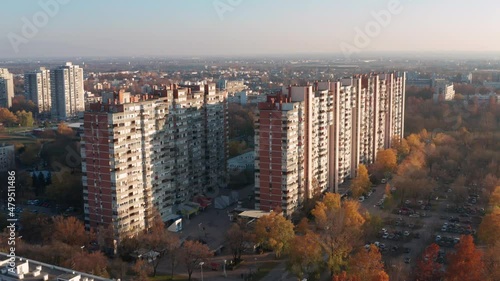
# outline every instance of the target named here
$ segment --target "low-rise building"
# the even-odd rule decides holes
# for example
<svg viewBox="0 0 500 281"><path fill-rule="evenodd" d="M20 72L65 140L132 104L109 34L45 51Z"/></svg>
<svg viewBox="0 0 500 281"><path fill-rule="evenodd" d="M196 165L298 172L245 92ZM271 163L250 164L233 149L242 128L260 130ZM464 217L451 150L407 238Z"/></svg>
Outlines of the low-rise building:
<svg viewBox="0 0 500 281"><path fill-rule="evenodd" d="M229 172L230 171L242 171L248 169L254 169L255 157L255 151L251 151L241 155L228 159L228 164L227 162Z"/></svg>
<svg viewBox="0 0 500 281"><path fill-rule="evenodd" d="M110 281L113 279L110 279L94 275L75 271L71 269L61 267L32 260L17 256L10 256L5 253L0 253L0 280L5 281L11 281L26 280L33 281L37 280L50 281Z"/></svg>

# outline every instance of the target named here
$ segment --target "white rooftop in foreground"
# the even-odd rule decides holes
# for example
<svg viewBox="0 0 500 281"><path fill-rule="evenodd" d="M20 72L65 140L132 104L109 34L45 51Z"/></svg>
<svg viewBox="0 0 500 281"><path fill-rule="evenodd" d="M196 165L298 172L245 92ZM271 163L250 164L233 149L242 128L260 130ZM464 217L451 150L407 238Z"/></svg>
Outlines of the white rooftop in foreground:
<svg viewBox="0 0 500 281"><path fill-rule="evenodd" d="M0 280L5 281L21 281L19 280L28 281L113 281L110 279L86 273L74 271L74 270L40 262L20 257L16 257L12 261L8 255L8 254L0 252Z"/></svg>
<svg viewBox="0 0 500 281"><path fill-rule="evenodd" d="M252 218L257 219L263 216L268 215L271 213L269 212L262 211L260 210L246 210L248 211L244 211L238 215L241 217L250 218Z"/></svg>

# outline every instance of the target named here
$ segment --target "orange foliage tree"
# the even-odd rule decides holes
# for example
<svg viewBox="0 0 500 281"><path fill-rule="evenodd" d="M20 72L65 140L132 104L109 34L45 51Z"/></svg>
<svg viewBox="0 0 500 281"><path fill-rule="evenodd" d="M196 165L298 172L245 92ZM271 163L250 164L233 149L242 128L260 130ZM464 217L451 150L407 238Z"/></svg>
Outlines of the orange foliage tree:
<svg viewBox="0 0 500 281"><path fill-rule="evenodd" d="M478 231L478 235L479 239L489 245L493 245L499 240L500 226L500 208L495 207L490 214L485 215L479 227Z"/></svg>
<svg viewBox="0 0 500 281"><path fill-rule="evenodd" d="M476 249L472 236L469 235L461 237L461 241L455 246L455 252L448 254L448 265L445 276L447 281L473 281L484 280L485 274L485 266L482 259L482 252Z"/></svg>
<svg viewBox="0 0 500 281"><path fill-rule="evenodd" d="M54 219L54 231L52 235L52 239L73 246L77 246L79 247L87 245L93 238L93 236L91 233L87 233L85 230L84 224L75 217L70 217L66 218L59 216Z"/></svg>
<svg viewBox="0 0 500 281"><path fill-rule="evenodd" d="M196 267L198 267L200 262L205 261L209 258L213 256L213 252L209 248L209 247L197 241L185 241L181 249L181 254L180 252L181 259L188 272L188 280L191 281L192 274Z"/></svg>
<svg viewBox="0 0 500 281"><path fill-rule="evenodd" d="M64 262L63 265L77 271L85 272L96 275L104 277L109 277L107 270L108 263L108 259L100 252L89 253L84 251L79 251L73 255L70 259Z"/></svg>
<svg viewBox="0 0 500 281"><path fill-rule="evenodd" d="M440 280L442 277L444 272L442 271L443 265L437 262L438 257L440 248L437 244L433 243L425 249L420 259L418 260L415 274L417 281L429 281Z"/></svg>
<svg viewBox="0 0 500 281"><path fill-rule="evenodd" d="M291 242L294 237L294 227L293 223L282 216L283 215L273 212L270 214L259 218L255 224L255 235L256 241L269 248L273 250L275 254L279 259L282 253L286 253L288 251Z"/></svg>
<svg viewBox="0 0 500 281"><path fill-rule="evenodd" d="M314 276L318 278L323 260L321 247L318 242L318 237L313 232L309 232L302 236L296 236L291 243L287 265L288 269L301 280L306 276L310 277Z"/></svg>
<svg viewBox="0 0 500 281"><path fill-rule="evenodd" d="M397 158L396 151L393 149L384 149L386 150L381 150L377 152L377 155L376 160L373 166L374 171L378 176L379 177L384 177L396 171L397 165Z"/></svg>
<svg viewBox="0 0 500 281"><path fill-rule="evenodd" d="M362 236L362 227L366 220L364 216L360 213L360 207L358 202L350 200L340 202L340 195L327 193L323 202L318 202L315 208L311 213L314 217L315 231L319 236L319 242L323 250L324 255L327 256L326 265L332 277L336 273L340 273L342 268L347 265L347 260L353 248L359 243Z"/></svg>
<svg viewBox="0 0 500 281"><path fill-rule="evenodd" d="M370 182L368 171L365 165L361 164L360 164L357 172L357 176L352 180L351 185L351 190L353 194L354 197L359 197L363 192L367 192L370 189L371 185L371 180Z"/></svg>
<svg viewBox="0 0 500 281"><path fill-rule="evenodd" d="M371 245L369 249L367 250L363 248L357 253L349 259L349 267L350 275L354 276L358 276L362 280L380 280L380 278L385 278L383 274L384 273L384 266L382 262L382 258L381 254L378 249L375 245Z"/></svg>

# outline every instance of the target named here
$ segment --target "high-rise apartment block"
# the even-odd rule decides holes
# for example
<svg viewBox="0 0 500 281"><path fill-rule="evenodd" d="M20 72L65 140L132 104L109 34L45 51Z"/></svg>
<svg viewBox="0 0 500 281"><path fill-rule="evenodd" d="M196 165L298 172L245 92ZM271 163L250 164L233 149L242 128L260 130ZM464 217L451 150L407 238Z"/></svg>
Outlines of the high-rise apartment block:
<svg viewBox="0 0 500 281"><path fill-rule="evenodd" d="M82 146L85 223L87 228L112 225L118 237L134 235L149 227L154 211L158 210L164 220L179 212L183 204L191 202L196 195L209 194L225 186L227 181L226 164L227 142L227 93L216 91L215 83L202 86L195 86L188 88L179 88L174 84L167 89L155 91L152 95L133 96L122 91L118 93L104 94L100 103L91 104L89 109L84 114L84 134L82 138Z"/></svg>
<svg viewBox="0 0 500 281"><path fill-rule="evenodd" d="M266 102L260 103L255 139L256 197L256 208L267 211L279 208L287 215L291 215L308 198L327 191L338 192L338 185L355 176L360 163L369 164L375 160L377 151L390 147L393 136L402 137L404 129L405 73L360 75L333 82L317 82L312 85L286 87L275 95L269 95Z"/></svg>
<svg viewBox="0 0 500 281"><path fill-rule="evenodd" d="M52 70L50 74L51 92L52 97L51 98L52 107L51 109L52 117L64 120L68 118L77 117L79 113L83 112L85 108L84 91L83 70L78 65L74 65L70 62L68 62L64 65Z"/></svg>
<svg viewBox="0 0 500 281"><path fill-rule="evenodd" d="M8 71L9 70L4 68L0 68L0 107L3 107L8 108L12 106L12 100L14 96L14 89L13 74L12 74Z"/></svg>
<svg viewBox="0 0 500 281"><path fill-rule="evenodd" d="M40 115L49 115L51 111L52 104L51 89L50 70L42 67L37 70L28 72L25 73L24 77L25 81L24 84L25 94L27 98L33 101Z"/></svg>

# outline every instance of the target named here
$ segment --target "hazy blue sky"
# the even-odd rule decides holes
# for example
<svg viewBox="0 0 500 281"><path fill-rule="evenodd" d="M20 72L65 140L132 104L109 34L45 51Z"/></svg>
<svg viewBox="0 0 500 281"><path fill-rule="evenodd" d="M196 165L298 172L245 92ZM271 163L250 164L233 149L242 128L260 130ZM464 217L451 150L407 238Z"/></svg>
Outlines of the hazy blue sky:
<svg viewBox="0 0 500 281"><path fill-rule="evenodd" d="M48 22L43 25L43 9L40 3L63 1L59 0L2 0L0 12L0 57L91 56L106 56L151 55L172 56L280 54L309 53L340 53L342 46L352 46L363 52L382 51L500 51L500 2L496 0L398 0L403 11L392 15L389 23L360 45L355 43L356 27L363 31L368 24L375 21L372 13L387 9L390 0L352 0L348 1L326 0L140 0L71 0L66 4L60 4L58 13L48 16ZM33 23L33 15L38 15L42 23L35 34L23 34L24 18ZM215 7L230 9L219 13ZM13 48L12 40L19 42Z"/></svg>

